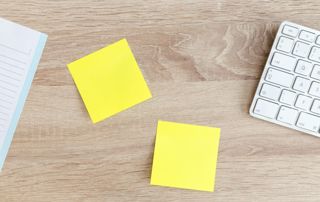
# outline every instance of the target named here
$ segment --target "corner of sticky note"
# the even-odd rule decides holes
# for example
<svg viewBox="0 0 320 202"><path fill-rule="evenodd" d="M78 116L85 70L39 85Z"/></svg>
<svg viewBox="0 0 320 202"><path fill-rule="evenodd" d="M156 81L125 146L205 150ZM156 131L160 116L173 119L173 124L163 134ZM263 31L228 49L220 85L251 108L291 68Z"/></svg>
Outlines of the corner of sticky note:
<svg viewBox="0 0 320 202"><path fill-rule="evenodd" d="M157 130L150 184L171 187L214 192L214 189L216 168L220 135L220 129L216 128L186 124L163 121L158 121L158 125Z"/></svg>
<svg viewBox="0 0 320 202"><path fill-rule="evenodd" d="M93 123L99 122L148 99L152 97L151 93L143 76L126 39L123 39L117 42L88 55L67 65L69 70L81 96Z"/></svg>

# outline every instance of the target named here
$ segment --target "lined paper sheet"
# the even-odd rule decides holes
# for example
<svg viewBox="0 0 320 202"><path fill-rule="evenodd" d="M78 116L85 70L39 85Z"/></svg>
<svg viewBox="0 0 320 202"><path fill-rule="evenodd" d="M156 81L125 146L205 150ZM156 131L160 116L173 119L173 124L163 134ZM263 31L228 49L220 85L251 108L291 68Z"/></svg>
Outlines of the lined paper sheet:
<svg viewBox="0 0 320 202"><path fill-rule="evenodd" d="M47 35L9 21L0 18L0 168L2 168L6 156L16 127L25 101L28 93L38 64L47 38Z"/></svg>

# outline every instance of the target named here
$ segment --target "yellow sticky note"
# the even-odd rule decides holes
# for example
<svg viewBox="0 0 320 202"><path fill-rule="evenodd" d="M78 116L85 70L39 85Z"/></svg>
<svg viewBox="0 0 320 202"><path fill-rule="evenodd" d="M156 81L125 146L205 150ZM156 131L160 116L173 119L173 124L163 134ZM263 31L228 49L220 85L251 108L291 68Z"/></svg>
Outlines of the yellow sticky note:
<svg viewBox="0 0 320 202"><path fill-rule="evenodd" d="M97 51L69 64L68 63L68 68L78 89L90 116L94 123L98 122L124 110L152 97L149 89L134 57L126 40L127 39L123 39L111 45Z"/></svg>
<svg viewBox="0 0 320 202"><path fill-rule="evenodd" d="M220 128L215 128L170 122L160 121L158 123L152 170L151 179L151 184L156 185L197 190L214 192L215 175L220 134Z"/></svg>

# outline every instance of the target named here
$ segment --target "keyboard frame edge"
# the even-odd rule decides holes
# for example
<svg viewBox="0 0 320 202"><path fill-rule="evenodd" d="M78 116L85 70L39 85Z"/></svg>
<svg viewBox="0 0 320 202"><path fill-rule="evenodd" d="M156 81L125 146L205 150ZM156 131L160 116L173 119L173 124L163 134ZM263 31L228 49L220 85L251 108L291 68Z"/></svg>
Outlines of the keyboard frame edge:
<svg viewBox="0 0 320 202"><path fill-rule="evenodd" d="M279 112L279 109L275 118L273 119L268 118L257 114L253 113L257 99L262 99L270 101L270 102L279 103L279 101L276 102L260 96L258 96L260 92L262 86L264 82L264 79L266 75L269 68L274 66L268 65L270 64L272 59L272 55L270 53L275 51L279 52L276 48L278 40L279 40L280 36L283 36L282 31L284 26L287 25L300 28L297 37L299 37L302 28L307 31L313 32L316 33L320 33L320 31L301 25L288 21L283 21L280 25L277 31L277 33L273 41L273 44L270 50L267 60L265 64L258 84L250 106L249 113L252 117L260 119L271 123L285 127L290 129L295 130L312 135L316 137L320 137L320 133L318 133L301 128L300 128L295 125L289 125L276 120L276 118Z"/></svg>

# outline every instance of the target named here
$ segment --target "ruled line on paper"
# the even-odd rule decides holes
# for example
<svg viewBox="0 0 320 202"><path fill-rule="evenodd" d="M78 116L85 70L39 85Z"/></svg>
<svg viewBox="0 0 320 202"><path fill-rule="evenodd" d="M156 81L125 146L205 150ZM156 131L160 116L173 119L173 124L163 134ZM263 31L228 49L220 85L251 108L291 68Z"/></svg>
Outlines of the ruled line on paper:
<svg viewBox="0 0 320 202"><path fill-rule="evenodd" d="M0 74L0 75L5 76L3 77L9 78L18 82L19 82L21 81L17 79L8 75L1 73Z"/></svg>
<svg viewBox="0 0 320 202"><path fill-rule="evenodd" d="M10 115L2 111L0 111L0 115L4 115L8 117Z"/></svg>
<svg viewBox="0 0 320 202"><path fill-rule="evenodd" d="M4 126L7 122L7 120L5 119L0 119L0 124Z"/></svg>
<svg viewBox="0 0 320 202"><path fill-rule="evenodd" d="M1 151L0 171L3 166L4 159L6 158L9 146L11 142L25 102L40 59L47 37L46 35L31 29L19 25L6 20L0 17L0 149Z"/></svg>
<svg viewBox="0 0 320 202"><path fill-rule="evenodd" d="M15 74L19 76L22 76L22 74L9 69L2 66L0 66L0 70L1 69L8 72Z"/></svg>
<svg viewBox="0 0 320 202"><path fill-rule="evenodd" d="M14 51L28 56L31 52L31 50L30 48L28 53L27 53L23 51L13 48L7 45L3 44L0 43L0 47L1 45L3 47Z"/></svg>
<svg viewBox="0 0 320 202"><path fill-rule="evenodd" d="M12 99L14 99L14 97L3 93L3 92L0 91L0 95L3 95Z"/></svg>
<svg viewBox="0 0 320 202"><path fill-rule="evenodd" d="M15 94L17 93L17 92L11 89L1 86L0 87L0 88L6 90Z"/></svg>
<svg viewBox="0 0 320 202"><path fill-rule="evenodd" d="M7 107L0 104L0 108L3 109L10 111L11 110Z"/></svg>
<svg viewBox="0 0 320 202"><path fill-rule="evenodd" d="M5 58L18 63L26 65L26 62L24 61L19 60L5 55L1 54L0 55L1 57Z"/></svg>
<svg viewBox="0 0 320 202"><path fill-rule="evenodd" d="M2 63L10 66L13 67L20 69L24 71L25 69L24 68L10 63L0 60L0 63Z"/></svg>
<svg viewBox="0 0 320 202"><path fill-rule="evenodd" d="M14 87L18 88L19 86L10 82L6 81L0 79L0 82Z"/></svg>
<svg viewBox="0 0 320 202"><path fill-rule="evenodd" d="M4 124L0 124L0 131L3 131L5 127L5 125Z"/></svg>
<svg viewBox="0 0 320 202"><path fill-rule="evenodd" d="M0 97L0 101L11 105L13 103L11 102L10 102L1 98Z"/></svg>
<svg viewBox="0 0 320 202"><path fill-rule="evenodd" d="M1 124L3 125L0 125L0 132L3 131L1 132L5 131L5 125Z"/></svg>

